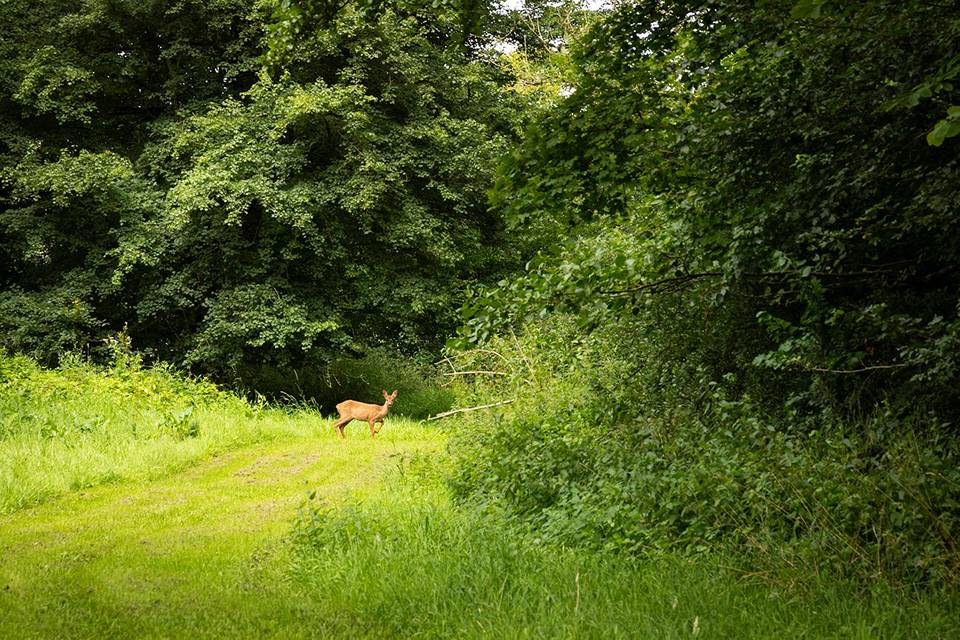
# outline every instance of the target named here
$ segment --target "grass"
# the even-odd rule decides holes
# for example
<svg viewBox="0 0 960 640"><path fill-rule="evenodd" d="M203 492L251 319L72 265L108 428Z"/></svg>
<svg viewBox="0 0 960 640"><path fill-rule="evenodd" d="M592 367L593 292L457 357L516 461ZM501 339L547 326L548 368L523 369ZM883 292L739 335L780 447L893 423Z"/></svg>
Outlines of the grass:
<svg viewBox="0 0 960 640"><path fill-rule="evenodd" d="M44 370L27 358L0 355L0 515L38 504L66 493L99 485L159 478L212 455L257 442L289 438L299 434L320 432L328 426L320 415L307 411L296 412L253 406L202 381L188 379L163 368L144 369L129 361L105 372L73 358L56 370Z"/></svg>
<svg viewBox="0 0 960 640"><path fill-rule="evenodd" d="M342 443L328 430L316 435L312 416L306 415L299 435L220 454L164 478L101 486L72 493L41 505L0 516L0 638L209 637L315 637L312 631L320 621L314 604L304 599L298 586L289 578L289 535L293 519L310 492L336 502L378 487L378 478L402 456L416 450L436 450L442 442L438 434L410 421L389 419L375 442L355 428Z"/></svg>
<svg viewBox="0 0 960 640"><path fill-rule="evenodd" d="M157 374L156 388L132 397L122 373L14 371L7 361L0 408L18 411L0 443L0 470L33 484L27 493L6 482L7 507L0 517L0 638L219 637L338 638L730 638L802 637L885 638L947 638L960 636L960 599L955 592L901 593L877 584L871 594L829 579L796 584L746 577L727 568L722 558L638 560L540 545L515 531L499 517L452 503L441 481L445 442L444 432L414 421L389 418L380 437L371 441L362 425L348 427L346 441L336 439L328 422L312 411L259 410L160 372L127 375L143 388ZM31 439L49 441L31 457L22 454ZM95 414L104 423L87 431L76 427ZM181 419L185 404L195 409Z"/></svg>
<svg viewBox="0 0 960 640"><path fill-rule="evenodd" d="M313 506L299 519L294 538L293 575L305 599L321 609L323 637L416 638L805 638L951 638L960 632L957 597L951 593L910 595L889 590L878 584L873 594L860 593L854 585L830 581L778 585L735 573L718 556L692 560L666 556L642 561L572 549L541 546L526 536L517 534L497 518L453 506L443 488L408 479L346 504Z"/></svg>

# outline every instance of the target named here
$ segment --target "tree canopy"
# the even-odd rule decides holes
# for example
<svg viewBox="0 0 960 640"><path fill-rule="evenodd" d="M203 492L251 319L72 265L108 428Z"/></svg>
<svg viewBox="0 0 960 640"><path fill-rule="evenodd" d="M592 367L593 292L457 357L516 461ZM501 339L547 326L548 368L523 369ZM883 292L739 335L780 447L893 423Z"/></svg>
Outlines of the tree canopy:
<svg viewBox="0 0 960 640"><path fill-rule="evenodd" d="M719 376L726 372L781 371L790 376L767 375L799 392L809 384L837 399L877 401L887 391L956 404L960 327L958 288L957 147L940 120L957 101L958 91L947 78L955 74L959 21L947 5L925 2L877 2L850 4L823 2L633 2L624 4L583 38L575 57L576 78L571 96L535 126L499 176L494 197L518 231L555 248L536 252L525 276L470 304L468 336L478 340L496 330L497 323L545 308L579 311L588 325L612 314L638 313L659 294L684 291L689 313L702 315ZM543 238L571 238L556 244Z"/></svg>
<svg viewBox="0 0 960 640"><path fill-rule="evenodd" d="M96 0L86 3L5 3L0 11L14 30L3 42L0 154L2 177L0 325L5 346L53 359L62 350L96 348L100 339L126 325L139 351L225 378L261 364L295 367L381 344L412 351L433 347L456 325L463 287L489 278L514 260L498 213L487 208L486 193L498 160L521 131L524 97L508 88L514 78L487 50L481 26L489 8L482 3L428 6L419 2L284 2L236 0L148 3Z"/></svg>

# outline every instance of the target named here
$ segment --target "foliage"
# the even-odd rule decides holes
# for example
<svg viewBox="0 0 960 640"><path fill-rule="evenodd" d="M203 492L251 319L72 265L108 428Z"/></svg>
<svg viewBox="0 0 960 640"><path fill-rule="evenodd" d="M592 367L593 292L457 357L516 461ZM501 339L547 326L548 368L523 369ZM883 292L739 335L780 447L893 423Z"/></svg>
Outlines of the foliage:
<svg viewBox="0 0 960 640"><path fill-rule="evenodd" d="M881 577L900 584L955 583L960 561L955 534L960 526L960 451L950 428L931 414L906 414L894 404L885 404L872 414L857 421L807 414L797 406L773 415L758 394L769 386L763 380L712 380L708 368L684 368L676 363L681 349L695 363L703 358L702 343L672 344L660 340L677 315L667 313L601 329L584 339L572 319L554 316L533 326L515 341L498 339L471 354L470 369L523 362L520 372L474 388L474 402L513 397L517 401L496 413L465 420L452 434L452 484L461 501L489 503L516 515L543 541L648 556L666 552L693 555L725 549L746 571L780 571L789 566L800 575L834 575L869 582Z"/></svg>
<svg viewBox="0 0 960 640"><path fill-rule="evenodd" d="M957 161L946 135L940 148L926 144L922 134L957 97L952 82L936 79L950 74L959 23L946 6L921 2L867 2L824 12L817 18L791 18L792 2L625 3L588 33L575 56L575 91L528 132L522 147L502 168L493 198L533 246L561 239L531 256L525 279L509 280L467 304L467 340L482 340L507 322L549 309L581 311L586 326L639 312L665 291L711 301L703 329L713 331L717 315L726 318L727 351L766 370L792 374L792 388L778 389L785 376L773 375L775 393L817 403L848 402L850 411L865 411L888 393L902 393L906 403L923 398L945 417L956 414L958 339ZM920 80L938 86L929 99L888 107ZM768 337L754 340L761 327Z"/></svg>
<svg viewBox="0 0 960 640"><path fill-rule="evenodd" d="M476 383L471 400L516 399L502 413L476 417L453 441L458 462L452 481L460 497L500 503L548 540L647 554L663 549L695 553L718 547L730 549L754 570L788 564L803 572L844 574L867 583L881 574L900 583L956 583L959 489L956 438L960 315L956 204L958 168L954 142L942 129L928 144L923 135L958 96L951 77L960 22L947 6L929 3L641 2L623 3L587 33L574 56L574 91L529 130L521 147L501 168L493 200L532 247L525 274L478 292L464 307L467 323L455 343L478 369L522 361L529 372ZM538 319L518 343L508 337Z"/></svg>
<svg viewBox="0 0 960 640"><path fill-rule="evenodd" d="M5 3L0 13L18 27L4 43L0 80L7 90L0 109L0 270L3 346L53 362L64 348L100 353L99 341L126 324L136 346L147 358L174 361L232 384L243 372L262 366L286 370L323 364L385 344L410 354L433 347L454 324L464 286L487 279L515 261L498 214L487 210L486 193L496 161L519 130L525 98L506 89L513 77L472 38L487 5L444 4L424 15L418 2L339 3L226 0L210 3L89 2L77 7L50 0L27 12L19 3Z"/></svg>

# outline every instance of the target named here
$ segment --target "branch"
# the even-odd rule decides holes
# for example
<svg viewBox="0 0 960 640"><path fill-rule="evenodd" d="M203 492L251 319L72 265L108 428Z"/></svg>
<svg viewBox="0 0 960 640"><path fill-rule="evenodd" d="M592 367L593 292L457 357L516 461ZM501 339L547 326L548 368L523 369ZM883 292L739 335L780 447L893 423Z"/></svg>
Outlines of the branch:
<svg viewBox="0 0 960 640"><path fill-rule="evenodd" d="M826 279L847 279L866 278L898 272L894 269L874 269L852 272L838 272L812 271L806 274L799 270L785 271L747 272L740 273L742 277L754 280L781 280L791 277L816 277ZM701 279L721 277L726 274L719 271L710 271L677 276L618 290L601 290L597 292L602 295L619 296L633 294L643 291L657 292L678 290L691 283Z"/></svg>
<svg viewBox="0 0 960 640"><path fill-rule="evenodd" d="M435 365L444 362L449 362L453 358L457 358L476 353L488 353L496 356L507 362L507 358L498 352L491 349L478 348L468 350L452 354L452 355L434 363Z"/></svg>
<svg viewBox="0 0 960 640"><path fill-rule="evenodd" d="M457 371L446 373L442 373L442 375L447 376L472 375L473 374L500 375L508 375L508 373L489 370L473 370L469 371Z"/></svg>
<svg viewBox="0 0 960 640"><path fill-rule="evenodd" d="M892 369L912 366L908 363L901 363L903 364L880 365L869 366L857 369L846 369L842 370L834 369L810 367L803 367L810 371L827 373L844 374L859 373L872 370Z"/></svg>
<svg viewBox="0 0 960 640"><path fill-rule="evenodd" d="M721 272L703 272L668 278L620 290L614 290L598 291L598 293L605 295L624 295L646 290L668 289L677 288L696 280L712 277L719 277L724 274Z"/></svg>
<svg viewBox="0 0 960 640"><path fill-rule="evenodd" d="M438 365L442 363L445 363L449 365L451 369L456 373L457 369L453 361L450 357L445 357L439 361L435 362L434 365Z"/></svg>
<svg viewBox="0 0 960 640"><path fill-rule="evenodd" d="M437 414L426 419L426 421L430 421L440 419L451 415L483 409L512 403L515 401L511 399L512 400L507 400L483 405L472 407L457 409Z"/></svg>

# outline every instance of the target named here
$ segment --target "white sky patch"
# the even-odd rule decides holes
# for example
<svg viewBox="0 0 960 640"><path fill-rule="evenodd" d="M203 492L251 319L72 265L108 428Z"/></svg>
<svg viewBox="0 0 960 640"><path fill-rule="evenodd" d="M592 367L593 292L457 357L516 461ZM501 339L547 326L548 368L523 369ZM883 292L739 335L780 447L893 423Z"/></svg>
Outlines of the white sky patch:
<svg viewBox="0 0 960 640"><path fill-rule="evenodd" d="M587 10L596 10L610 8L610 0L586 0L581 3ZM510 10L518 10L524 7L524 0L502 0L500 7Z"/></svg>
<svg viewBox="0 0 960 640"><path fill-rule="evenodd" d="M608 10L612 8L612 0L580 0L580 5L584 8L591 11ZM525 0L502 0L497 8L501 11L511 11L524 9ZM494 49L503 54L507 54L515 52L519 47L516 43L502 41L498 41L493 44Z"/></svg>

